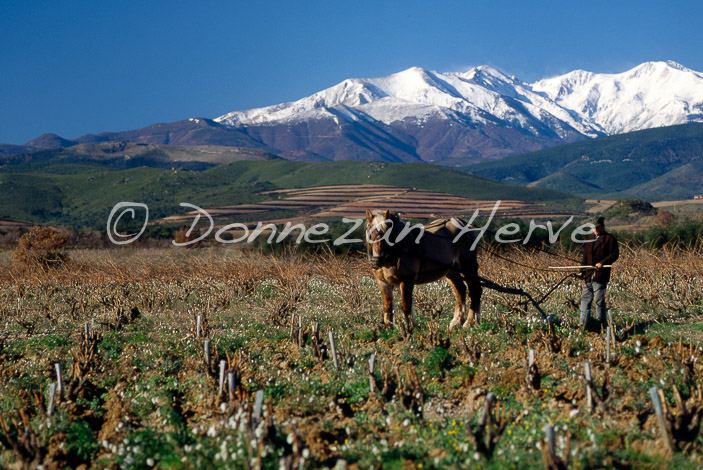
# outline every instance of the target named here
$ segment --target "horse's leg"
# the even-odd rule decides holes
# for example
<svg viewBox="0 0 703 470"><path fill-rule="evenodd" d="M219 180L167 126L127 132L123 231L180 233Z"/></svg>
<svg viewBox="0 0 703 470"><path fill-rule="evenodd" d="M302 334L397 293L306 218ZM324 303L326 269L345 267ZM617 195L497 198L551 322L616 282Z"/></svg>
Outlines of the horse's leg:
<svg viewBox="0 0 703 470"><path fill-rule="evenodd" d="M478 324L480 321L480 308L482 289L479 279L471 276L465 276L465 279L468 286L470 300L469 311L467 319L463 326L465 328L469 328L474 321ZM478 268L477 265L476 268L470 271L477 275Z"/></svg>
<svg viewBox="0 0 703 470"><path fill-rule="evenodd" d="M381 292L383 303L383 321L386 326L393 326L393 285L376 278L376 282Z"/></svg>
<svg viewBox="0 0 703 470"><path fill-rule="evenodd" d="M450 330L457 328L463 323L466 315L466 308L465 304L466 300L466 287L460 275L453 271L449 271L446 276L451 286L455 296L456 302L453 319L450 324Z"/></svg>
<svg viewBox="0 0 703 470"><path fill-rule="evenodd" d="M414 313L412 307L412 296L414 287L414 283L410 282L401 282L400 287L402 306L403 314L404 312L405 320L407 325L408 331L412 331L415 325L415 320Z"/></svg>

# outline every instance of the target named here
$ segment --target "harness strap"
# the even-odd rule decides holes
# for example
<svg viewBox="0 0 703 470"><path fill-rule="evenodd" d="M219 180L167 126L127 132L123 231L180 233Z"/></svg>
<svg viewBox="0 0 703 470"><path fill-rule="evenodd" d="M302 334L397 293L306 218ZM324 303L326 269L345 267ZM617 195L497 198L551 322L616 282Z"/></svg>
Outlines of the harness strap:
<svg viewBox="0 0 703 470"><path fill-rule="evenodd" d="M545 296L538 302L528 293L521 289L517 288L512 288L500 285L479 275L461 268L455 265L450 265L434 259L422 256L421 260L429 261L445 268L453 270L478 281L482 287L484 287L503 293L525 296L537 310L540 314L543 320L548 321L549 318L542 309L539 304L545 300L547 296ZM416 256L405 249L405 254L414 257ZM571 274L564 278L557 286L566 280ZM547 295L548 295L557 287L555 286Z"/></svg>
<svg viewBox="0 0 703 470"><path fill-rule="evenodd" d="M424 249L422 244L420 244L420 254L419 256L420 264L415 274L415 283L417 284L419 276L419 274L422 270L423 263L424 257Z"/></svg>

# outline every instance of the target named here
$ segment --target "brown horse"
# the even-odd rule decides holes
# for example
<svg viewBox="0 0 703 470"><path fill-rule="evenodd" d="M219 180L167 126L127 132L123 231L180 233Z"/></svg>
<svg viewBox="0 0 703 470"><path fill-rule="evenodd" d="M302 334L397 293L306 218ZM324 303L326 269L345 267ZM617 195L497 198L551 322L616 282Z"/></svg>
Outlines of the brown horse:
<svg viewBox="0 0 703 470"><path fill-rule="evenodd" d="M415 321L412 306L412 294L415 285L433 282L446 277L452 287L456 300L456 304L450 330L462 325L465 329L475 321L479 322L482 287L477 277L478 267L476 251L471 249L475 239L474 231L461 231L467 224L459 219L436 220L425 226L407 224L395 213L367 210L366 240L368 255L372 263L372 272L383 297L384 324L393 325L393 291L396 286L400 288L402 308L409 331L414 327ZM470 298L468 318L466 312L467 284ZM471 276L464 273L476 274Z"/></svg>

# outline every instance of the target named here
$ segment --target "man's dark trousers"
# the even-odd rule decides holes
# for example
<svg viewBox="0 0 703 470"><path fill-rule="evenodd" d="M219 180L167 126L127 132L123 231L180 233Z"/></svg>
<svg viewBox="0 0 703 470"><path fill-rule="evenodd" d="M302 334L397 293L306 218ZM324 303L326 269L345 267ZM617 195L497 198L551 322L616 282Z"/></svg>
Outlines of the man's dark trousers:
<svg viewBox="0 0 703 470"><path fill-rule="evenodd" d="M605 297L607 283L601 283L588 281L584 283L582 287L581 304L581 312L580 319L581 323L585 325L588 320L592 304L595 304L595 315L603 326L607 326L607 311Z"/></svg>

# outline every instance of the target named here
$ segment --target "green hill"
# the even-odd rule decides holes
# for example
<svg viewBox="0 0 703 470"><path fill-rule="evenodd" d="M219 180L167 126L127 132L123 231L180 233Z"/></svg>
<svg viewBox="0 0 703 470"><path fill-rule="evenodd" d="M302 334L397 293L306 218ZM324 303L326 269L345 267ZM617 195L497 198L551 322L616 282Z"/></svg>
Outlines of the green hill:
<svg viewBox="0 0 703 470"><path fill-rule="evenodd" d="M673 191L679 198L688 198L701 193L703 148L703 123L693 123L684 125L653 129L579 142L512 157L493 162L461 168L468 173L506 183L554 189L591 197L637 197L650 200L671 199Z"/></svg>
<svg viewBox="0 0 703 470"><path fill-rule="evenodd" d="M689 163L676 168L662 175L647 182L628 189L627 193L633 197L653 199L648 196L655 194L661 196L657 199L670 200L690 199L692 195L703 194L703 158L699 158Z"/></svg>
<svg viewBox="0 0 703 470"><path fill-rule="evenodd" d="M62 216L64 195L55 179L49 176L17 174L6 174L0 173L0 220L9 220L37 222L47 220L53 220Z"/></svg>
<svg viewBox="0 0 703 470"><path fill-rule="evenodd" d="M465 197L492 200L519 200L544 203L551 207L574 210L581 210L581 199L548 189L512 186L494 182L443 167L421 164L350 162L293 162L285 160L241 161L219 166L202 171L168 170L144 167L121 170L102 168L89 165L82 167L76 164L52 166L53 172L0 173L0 219L42 223L62 224L75 227L104 225L112 206L121 201L144 202L150 207L151 220L179 213L179 203L186 202L203 207L230 205L261 201L273 196L259 194L267 190L343 184L381 184L441 191Z"/></svg>
<svg viewBox="0 0 703 470"><path fill-rule="evenodd" d="M602 188L583 179L566 172L559 171L537 180L526 185L530 187L548 188L557 190L568 191L575 194L582 193L587 194L595 192L602 191Z"/></svg>

